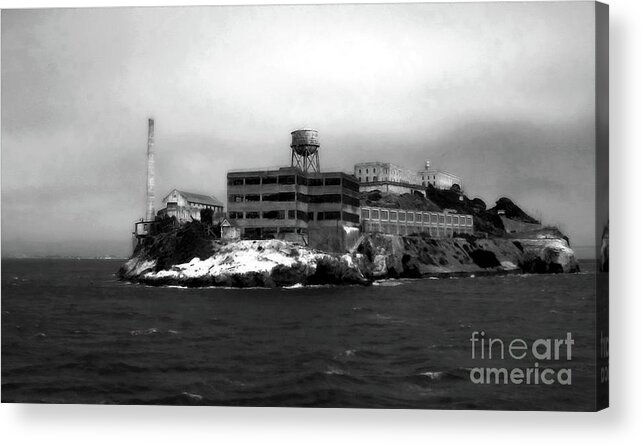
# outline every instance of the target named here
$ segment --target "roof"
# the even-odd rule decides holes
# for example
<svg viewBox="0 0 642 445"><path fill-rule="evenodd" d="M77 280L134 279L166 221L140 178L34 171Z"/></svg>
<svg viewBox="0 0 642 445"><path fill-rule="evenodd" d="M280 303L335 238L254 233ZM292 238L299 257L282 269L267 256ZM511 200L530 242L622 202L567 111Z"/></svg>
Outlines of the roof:
<svg viewBox="0 0 642 445"><path fill-rule="evenodd" d="M176 189L176 191L184 197L187 201L195 203L208 205L220 207L224 207L223 203L213 196L211 195L206 195L189 192L184 191Z"/></svg>
<svg viewBox="0 0 642 445"><path fill-rule="evenodd" d="M214 226L229 227L238 227L238 224L233 220L231 220L226 217L218 217L220 218L214 220L213 223Z"/></svg>

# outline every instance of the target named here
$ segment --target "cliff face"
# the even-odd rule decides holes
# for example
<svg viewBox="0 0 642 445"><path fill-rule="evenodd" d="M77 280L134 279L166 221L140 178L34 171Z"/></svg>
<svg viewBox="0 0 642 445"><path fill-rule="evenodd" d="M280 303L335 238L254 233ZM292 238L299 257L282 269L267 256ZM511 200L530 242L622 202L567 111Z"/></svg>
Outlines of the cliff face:
<svg viewBox="0 0 642 445"><path fill-rule="evenodd" d="M568 273L579 272L579 266L577 262L573 251L570 247L567 238L557 231L553 229L544 229L529 233L523 233L515 235L511 240L520 247L523 252L520 267L527 273Z"/></svg>
<svg viewBox="0 0 642 445"><path fill-rule="evenodd" d="M210 241L211 247L209 256L200 258L196 256L187 262L159 267L159 263L148 248L142 247L119 271L120 277L126 280L154 285L215 286L238 287L264 287L287 286L297 284L368 284L367 280L349 255L333 255L281 240L247 240L228 243Z"/></svg>
<svg viewBox="0 0 642 445"><path fill-rule="evenodd" d="M576 259L566 240L560 237L550 237L510 239L506 238L477 239L473 237L466 238L436 239L417 237L402 237L390 235L367 236L357 249L372 266L364 268L366 276L374 279L399 276L418 277L426 276L479 275L501 273L570 273L580 271Z"/></svg>
<svg viewBox="0 0 642 445"><path fill-rule="evenodd" d="M328 253L280 240L249 240L226 243L204 239L189 231L159 235L138 249L133 257L125 263L119 272L121 279L153 285L253 287L266 287L321 284L366 284L378 279L402 277L445 277L455 275L465 276L504 273L543 273L576 272L578 268L573 253L566 240L554 233L540 234L518 239L500 238L474 238L432 239L427 237L374 234L364 235L352 253L341 255Z"/></svg>

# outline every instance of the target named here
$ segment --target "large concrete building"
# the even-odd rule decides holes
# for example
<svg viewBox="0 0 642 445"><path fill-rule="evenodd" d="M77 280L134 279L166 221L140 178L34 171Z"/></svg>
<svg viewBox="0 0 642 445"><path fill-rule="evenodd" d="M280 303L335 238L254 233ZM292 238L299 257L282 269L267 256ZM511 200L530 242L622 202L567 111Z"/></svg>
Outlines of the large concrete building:
<svg viewBox="0 0 642 445"><path fill-rule="evenodd" d="M224 206L223 203L213 196L194 193L174 189L163 199L162 204L163 208L158 212L158 216L163 217L175 217L180 223L201 219L201 210L208 209L212 210L213 215L222 214Z"/></svg>
<svg viewBox="0 0 642 445"><path fill-rule="evenodd" d="M227 175L227 198L228 216L241 230L242 236L246 238L275 238L301 241L313 246L333 250L344 250L351 240L356 240L359 232L359 183L353 176L340 172L320 172L318 150L318 134L315 130L304 129L292 132L292 166L273 170L230 171Z"/></svg>
<svg viewBox="0 0 642 445"><path fill-rule="evenodd" d="M439 189L449 189L455 184L462 186L462 182L460 177L439 169L431 168L428 160L425 167L422 171L416 171L386 162L366 162L354 164L354 176L360 181L360 191L365 192L376 190L397 194L408 193L415 191L424 192L426 187L430 184Z"/></svg>
<svg viewBox="0 0 642 445"><path fill-rule="evenodd" d="M360 192L367 192L377 190L396 194L411 193L414 191L424 192L424 187L420 186L417 176L417 172L411 170L392 163L384 162L365 162L354 165L354 176L360 181Z"/></svg>

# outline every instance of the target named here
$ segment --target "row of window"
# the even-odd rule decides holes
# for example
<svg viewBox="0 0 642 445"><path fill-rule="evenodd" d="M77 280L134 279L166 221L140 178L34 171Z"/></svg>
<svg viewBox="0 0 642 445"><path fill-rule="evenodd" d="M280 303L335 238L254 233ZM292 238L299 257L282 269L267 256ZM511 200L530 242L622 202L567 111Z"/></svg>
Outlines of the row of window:
<svg viewBox="0 0 642 445"><path fill-rule="evenodd" d="M333 220L341 220L359 224L359 215L347 212L332 211L318 212L305 212L298 210L271 210L262 212L254 211L242 212L232 211L227 214L230 219L253 219L288 220L314 221Z"/></svg>
<svg viewBox="0 0 642 445"><path fill-rule="evenodd" d="M347 195L335 194L309 195L301 193L289 192L278 192L280 193L258 194L232 194L228 195L228 201L232 203L253 202L292 202L296 201L306 203L343 203L347 205L358 207L360 203L359 199Z"/></svg>
<svg viewBox="0 0 642 445"><path fill-rule="evenodd" d="M364 221L364 230L367 232L376 232L400 235L409 235L419 233L426 233L434 237L451 237L455 233L473 233L473 227L435 227L416 225L402 225L391 223L384 223L369 221Z"/></svg>
<svg viewBox="0 0 642 445"><path fill-rule="evenodd" d="M346 188L355 191L359 191L359 184L346 178L336 177L317 177L311 178L301 175L280 175L276 176L261 176L239 177L228 177L228 186L259 185L277 184L286 185L323 186L338 186L342 185Z"/></svg>
<svg viewBox="0 0 642 445"><path fill-rule="evenodd" d="M192 202L188 202L188 206L192 208L199 209L211 209L215 210L218 209L222 209L222 206L217 206ZM174 202L171 201L167 202L166 207L169 210L173 210L178 208L178 202Z"/></svg>
<svg viewBox="0 0 642 445"><path fill-rule="evenodd" d="M189 206L194 208L203 209L212 209L221 208L222 210L222 207L204 204L201 204L192 202L188 202Z"/></svg>
<svg viewBox="0 0 642 445"><path fill-rule="evenodd" d="M362 219L367 220L395 221L404 222L432 223L462 225L473 226L472 216L466 215L457 215L415 212L407 211L368 209L362 209L361 214Z"/></svg>
<svg viewBox="0 0 642 445"><path fill-rule="evenodd" d="M387 168L383 168L383 173L386 174L388 173L388 169ZM376 173L376 167L374 167L373 166L372 171L373 174ZM366 168L365 171L366 174L370 173L369 172L369 168ZM362 172L362 168L358 169L358 173L361 174Z"/></svg>
<svg viewBox="0 0 642 445"><path fill-rule="evenodd" d="M244 230L243 237L247 239L271 239L275 238L278 233L292 233L307 234L307 229L303 228L287 227L252 227L250 228L245 228Z"/></svg>

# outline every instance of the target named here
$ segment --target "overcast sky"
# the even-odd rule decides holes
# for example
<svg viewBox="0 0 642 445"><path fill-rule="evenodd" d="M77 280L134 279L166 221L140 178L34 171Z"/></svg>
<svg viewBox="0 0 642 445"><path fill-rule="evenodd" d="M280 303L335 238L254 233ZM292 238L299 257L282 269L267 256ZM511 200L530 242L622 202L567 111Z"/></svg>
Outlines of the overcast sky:
<svg viewBox="0 0 642 445"><path fill-rule="evenodd" d="M225 198L225 174L228 169L287 165L289 161L289 132L304 125L321 131L321 169L351 171L355 161L389 161L419 170L427 158L435 166L463 176L466 194L483 198L491 207L500 196L507 196L545 222L560 224L575 246L593 246L594 214L594 3L521 3L91 9L56 9L2 11L2 255L129 255L133 222L144 215L147 117L156 119L157 202L174 187Z"/></svg>

